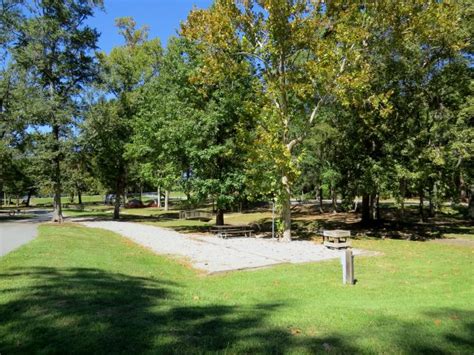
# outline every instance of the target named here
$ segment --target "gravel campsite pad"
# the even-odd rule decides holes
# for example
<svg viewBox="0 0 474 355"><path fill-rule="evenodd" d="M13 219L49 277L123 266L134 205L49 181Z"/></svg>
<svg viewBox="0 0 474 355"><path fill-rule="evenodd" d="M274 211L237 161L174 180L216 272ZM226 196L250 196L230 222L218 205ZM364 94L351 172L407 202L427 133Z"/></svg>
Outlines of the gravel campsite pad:
<svg viewBox="0 0 474 355"><path fill-rule="evenodd" d="M223 239L212 236L185 235L172 230L138 223L106 221L89 221L80 223L88 227L106 229L120 234L143 246L147 247L157 253L185 257L194 267L211 273L256 268L285 263L301 263L321 261L340 257L341 251L328 249L320 244L308 241L295 241L291 243L281 243L276 240L253 238L237 238ZM353 248L354 255L376 255L377 253Z"/></svg>

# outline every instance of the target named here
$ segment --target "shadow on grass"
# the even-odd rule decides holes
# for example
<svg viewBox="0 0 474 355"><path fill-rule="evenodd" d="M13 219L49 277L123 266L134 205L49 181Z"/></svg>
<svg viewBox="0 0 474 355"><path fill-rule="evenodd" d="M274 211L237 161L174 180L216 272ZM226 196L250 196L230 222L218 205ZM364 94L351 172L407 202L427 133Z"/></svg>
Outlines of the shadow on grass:
<svg viewBox="0 0 474 355"><path fill-rule="evenodd" d="M330 213L323 213L319 212L313 208L315 206L293 206L293 211L292 215L293 219L292 227L300 239L305 239L310 238L316 235L321 235L323 230L343 229L351 231L353 236L361 235L378 238L387 237L385 238L416 240L425 240L445 238L445 234L467 234L474 235L474 221L464 218L461 213L455 216L439 213L434 217L427 218L425 222L419 222L418 205L407 206L404 220L400 221L399 211L394 207L389 204L384 204L380 211L381 213L381 219L368 224L364 224L360 222L360 214L352 212ZM426 216L429 211L425 211Z"/></svg>
<svg viewBox="0 0 474 355"><path fill-rule="evenodd" d="M211 352L252 353L321 352L326 351L352 353L367 351L356 346L358 329L350 334L332 334L318 337L306 335L297 329L269 326L268 318L289 305L282 303L264 303L251 306L232 306L220 304L200 305L198 301L193 305L188 305L182 294L184 287L177 283L154 278L137 277L88 268L56 268L32 267L6 270L0 276L0 284L3 288L0 306L0 351L6 353L176 353L200 353ZM472 313L449 309L435 312L426 316L438 318L456 317L463 326L463 330L457 334L448 333L442 334L441 345L432 345L433 331L418 323L405 323L397 319L381 319L382 324L389 324L390 343L384 346L408 352L441 352L456 349L472 349Z"/></svg>
<svg viewBox="0 0 474 355"><path fill-rule="evenodd" d="M292 225L293 228L300 239L306 239L322 235L322 230L332 230L337 229L350 230L353 236L365 236L379 238L386 238L412 240L420 241L445 238L446 234L465 234L474 235L474 222L457 218L448 217L440 215L435 218L430 218L425 222L420 222L411 215L404 221L400 221L385 213L382 214L381 220L366 224L361 222L357 213L319 213L315 215L311 215L300 213L295 213Z"/></svg>
<svg viewBox="0 0 474 355"><path fill-rule="evenodd" d="M352 224L344 229L350 229L355 234L378 238L386 238L423 241L438 239L444 239L446 235L467 234L474 235L474 223L469 221L451 220L430 220L424 223L411 221L402 222L398 221L382 220L369 225L358 223ZM333 223L332 228L344 228L342 224Z"/></svg>
<svg viewBox="0 0 474 355"><path fill-rule="evenodd" d="M426 311L421 314L423 320L416 322L404 320L393 317L378 317L375 322L382 325L392 323L397 325L392 328L386 328L386 335L397 350L396 353L417 354L451 354L472 353L474 346L474 311L454 308L441 308L430 311Z"/></svg>
<svg viewBox="0 0 474 355"><path fill-rule="evenodd" d="M352 231L353 237L364 236L379 238L391 238L396 239L419 240L442 239L448 234L453 235L459 234L474 235L474 222L442 215L422 223L418 222L415 213L409 214L404 222L399 221L392 216L394 208L382 209L381 220L370 224L361 224L358 213L324 213L316 212L312 208L307 208L310 212L294 206L294 210L292 223L293 235L296 239L308 240L322 235L323 230L343 229ZM180 220L178 211L171 211L148 216L136 214L128 214L123 210L121 217L121 221L140 222L167 222L165 226L186 233L207 233L213 222L193 224L188 220ZM271 218L263 218L258 220L248 223L256 233L267 236L271 236L272 224ZM84 212L76 216L92 221L112 219L112 215L101 212Z"/></svg>
<svg viewBox="0 0 474 355"><path fill-rule="evenodd" d="M0 275L0 284L13 286L2 289L4 301L0 304L0 351L7 353L131 353L152 352L156 353L211 352L232 349L247 353L282 352L296 346L308 349L320 349L325 341L348 350L352 348L338 337L315 339L304 337L295 338L285 329L272 328L264 325L266 318L284 305L278 304L260 304L250 307L241 307L215 304L209 305L183 305L179 298L180 285L159 279L136 277L86 268L71 268L65 269L32 267L21 269L10 269Z"/></svg>

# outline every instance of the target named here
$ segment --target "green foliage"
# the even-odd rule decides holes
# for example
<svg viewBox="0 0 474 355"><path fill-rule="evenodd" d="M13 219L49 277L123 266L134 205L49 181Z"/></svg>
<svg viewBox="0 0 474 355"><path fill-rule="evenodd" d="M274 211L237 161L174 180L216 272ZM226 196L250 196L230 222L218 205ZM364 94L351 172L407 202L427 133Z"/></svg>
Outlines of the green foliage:
<svg viewBox="0 0 474 355"><path fill-rule="evenodd" d="M469 87L472 71L463 51L467 48L469 33L464 24L462 15L472 6L461 2L449 5L445 2L427 4L421 1L417 3L401 1L387 4L382 7L367 5L366 9L371 33L366 42L366 49L361 53L371 80L357 90L349 92L345 99L331 104L331 115L322 120L335 131L332 138L324 140L326 133L316 130L301 151L305 153L302 166L303 172L300 184L309 188L322 185L321 179L325 174L322 166L328 164L339 173L338 189L343 198L353 199L356 195L393 195L401 203L406 196L414 193L423 195L427 190L432 201L442 196L447 197L460 194L453 191L453 176L469 175L461 165L471 160L469 124L457 119L461 102L471 95ZM310 141L321 141L322 148Z"/></svg>
<svg viewBox="0 0 474 355"><path fill-rule="evenodd" d="M132 142L127 146L128 155L138 161L140 174L149 182L155 185L170 189L179 181L182 173L190 170L190 152L195 140L194 122L196 114L194 103L196 99L196 90L189 84L189 77L193 68L190 60L185 58L183 53L187 51L189 56L189 49L183 41L171 39L168 44L167 50L163 58L159 74L141 89L139 101L139 109L134 117ZM189 192L189 186L184 186L185 190Z"/></svg>
<svg viewBox="0 0 474 355"><path fill-rule="evenodd" d="M111 94L115 97L107 102L104 95L97 103L92 104L85 123L85 134L94 159L94 170L103 185L107 190L114 191L117 197L114 217L119 219L119 207L121 198L129 181L129 175L132 171L132 163L126 155L126 146L131 140L133 125L133 119L139 107L139 95L141 87L152 79L158 69L161 58L161 46L158 39L147 40L148 33L146 28L136 29L134 20L130 18L123 18L116 21L120 33L124 36L125 44L112 50L110 54L100 53L98 55L101 64L102 88L105 94Z"/></svg>
<svg viewBox="0 0 474 355"><path fill-rule="evenodd" d="M244 163L249 144L249 133L253 128L253 121L250 112L253 96L252 86L253 78L249 70L241 72L239 76L227 78L216 84L197 83L196 75L204 66L200 50L184 39L179 38L170 40L158 77L142 90L140 105L134 124L134 138L128 148L129 154L144 162L140 164L142 174L150 181L169 190L179 181L189 196L192 191L196 199L203 200L210 197L216 200L218 208L224 209L244 199L245 187Z"/></svg>
<svg viewBox="0 0 474 355"><path fill-rule="evenodd" d="M216 0L209 9L191 11L177 38L170 39L164 53L158 39L148 39L148 27L139 28L131 17L116 19L116 25L125 42L108 53L92 54L99 34L84 22L102 2L85 0L24 2L20 0L5 0L0 3L0 56L5 64L0 71L0 183L3 191L21 191L29 187L55 192L57 207L61 192L84 191L88 186L101 187L122 196L128 188L152 186L170 190L179 185L191 202L213 199L220 211L250 200L276 200L281 209L285 240L291 236L290 199L296 192L316 197L322 192L341 199L346 210L357 196L370 197L372 209L378 196L392 196L403 209L406 196L428 196L432 212L445 200L466 201L474 184L473 154L472 43L474 6L468 1L411 1L354 3L299 0L244 1ZM85 114L81 95L93 84L88 110Z"/></svg>
<svg viewBox="0 0 474 355"><path fill-rule="evenodd" d="M78 98L82 93L83 89L95 79L97 72L95 59L91 54L91 50L95 49L98 36L97 31L86 25L86 19L92 15L94 8L102 4L101 0L77 0L65 2L61 0L32 1L24 12L28 14L17 26L18 37L11 51L12 61L28 87L33 88L35 94L31 97L23 96L22 107L32 106L38 109L31 115L22 115L21 119L26 120L25 125L38 125L48 132L38 143L43 143L41 147L43 164L50 166L43 178L52 184L55 195L53 220L62 221L61 205L62 177L61 165L64 155L64 142L67 138L78 108Z"/></svg>
<svg viewBox="0 0 474 355"><path fill-rule="evenodd" d="M245 1L240 4L230 1L216 1L209 10L194 10L183 27L183 35L196 43L206 53L205 60L206 65L199 75L206 82L219 82L231 72L239 72L241 67L239 59L243 57L253 68L261 84L262 99L260 105L262 109L257 136L261 152L255 155L257 165L264 159L269 159L267 172L274 176L269 181L263 181L265 190L270 189L281 200L286 240L291 239L290 204L291 189L298 174L297 167L298 158L294 148L304 140L317 119L322 108L332 99L337 98L345 104L349 103L347 93L361 90L367 82L369 77L365 63L361 60L365 42L369 36L366 12L361 11L358 4L342 6L338 3L324 4L305 0L291 1L277 0L261 2Z"/></svg>

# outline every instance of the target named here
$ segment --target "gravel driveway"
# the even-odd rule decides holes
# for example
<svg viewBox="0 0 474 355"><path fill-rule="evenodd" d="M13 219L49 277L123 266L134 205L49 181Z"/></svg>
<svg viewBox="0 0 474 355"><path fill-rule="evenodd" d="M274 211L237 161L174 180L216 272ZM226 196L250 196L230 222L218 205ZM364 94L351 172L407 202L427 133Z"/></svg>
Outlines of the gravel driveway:
<svg viewBox="0 0 474 355"><path fill-rule="evenodd" d="M106 229L120 234L143 246L147 247L157 253L183 257L192 263L194 267L211 273L262 267L285 263L300 263L313 262L337 258L341 255L340 251L330 250L323 246L309 241L296 241L289 243L281 243L276 240L252 238L238 238L222 239L212 236L185 235L169 229L129 222L105 221L88 221L80 223L88 227ZM354 255L376 255L377 253L355 249L353 249Z"/></svg>

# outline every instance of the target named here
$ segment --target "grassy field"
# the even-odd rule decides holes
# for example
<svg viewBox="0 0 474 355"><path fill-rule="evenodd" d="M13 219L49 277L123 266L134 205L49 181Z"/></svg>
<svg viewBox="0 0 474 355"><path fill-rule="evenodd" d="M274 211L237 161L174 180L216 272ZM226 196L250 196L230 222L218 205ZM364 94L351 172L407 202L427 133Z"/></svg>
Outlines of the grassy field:
<svg viewBox="0 0 474 355"><path fill-rule="evenodd" d="M44 205L52 205L53 201L53 197L32 197L30 204L33 206ZM103 202L104 200L104 196L102 195L83 195L82 198L83 203L94 203ZM69 198L65 197L62 197L62 203L69 203ZM76 196L74 201L77 203L77 196Z"/></svg>
<svg viewBox="0 0 474 355"><path fill-rule="evenodd" d="M314 210L314 206L295 206L292 215L292 226L295 236L305 239L312 238L321 233L322 229L344 229L351 230L352 235L365 235L382 238L390 238L420 240L446 238L450 239L454 238L474 240L474 224L470 221L459 216L454 217L440 213L434 218L430 218L427 222L421 223L417 220L415 212L402 224L391 216L391 208L382 209L385 217L380 223L367 226L360 224L360 214L354 213L322 213ZM179 220L179 206L173 206L169 211L156 208L121 209L121 216L123 220L139 222L175 229L182 232L200 232L207 231L215 222L214 218L209 221L189 220ZM271 234L271 212L264 209L259 209L242 213L230 212L225 214L225 224L252 224L255 231L261 233ZM82 211L71 209L64 209L65 215L71 217L86 217L102 219L112 219L112 213L113 207L101 205L87 207Z"/></svg>
<svg viewBox="0 0 474 355"><path fill-rule="evenodd" d="M84 204L97 203L104 203L105 195L82 195L82 201ZM31 206L44 205L52 205L53 201L53 197L32 197L31 202ZM184 193L179 191L171 191L170 194L170 198L175 199L183 199L186 197ZM70 204L69 198L63 195L62 199L62 203L66 204ZM78 202L77 196L75 196L73 204ZM143 200L145 201L149 199L145 194ZM137 199L138 198L139 194L136 194ZM133 198L131 195L129 199ZM155 197L156 199L156 194Z"/></svg>
<svg viewBox="0 0 474 355"><path fill-rule="evenodd" d="M185 263L156 255L110 232L65 224L61 226L43 225L40 230L40 237L0 260L0 353L139 353L197 353L212 352L235 353L309 353L329 351L333 353L433 353L472 353L474 316L473 249L427 242L364 239L355 241L355 246L383 252L382 256L356 259L356 286L342 286L339 261L297 265L285 265L261 270L204 276L189 268Z"/></svg>
<svg viewBox="0 0 474 355"><path fill-rule="evenodd" d="M207 231L209 227L215 224L215 218L208 221L190 220L179 219L179 210L174 210L164 211L163 209L153 208L137 208L131 209L121 208L121 219L131 221L140 222L161 227L171 228L183 232L198 232ZM242 224L257 223L263 221L271 221L271 212L262 211L264 212L240 213L227 213L225 216L225 223L232 224ZM96 206L89 207L82 211L71 209L65 209L64 214L69 217L85 217L105 219L112 219L112 214L113 208L109 206Z"/></svg>

